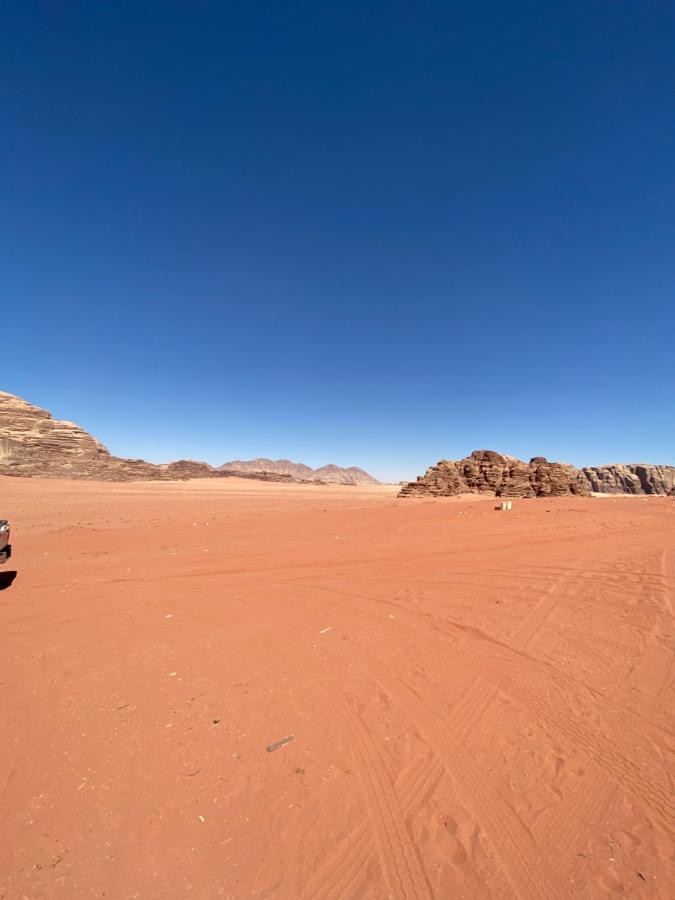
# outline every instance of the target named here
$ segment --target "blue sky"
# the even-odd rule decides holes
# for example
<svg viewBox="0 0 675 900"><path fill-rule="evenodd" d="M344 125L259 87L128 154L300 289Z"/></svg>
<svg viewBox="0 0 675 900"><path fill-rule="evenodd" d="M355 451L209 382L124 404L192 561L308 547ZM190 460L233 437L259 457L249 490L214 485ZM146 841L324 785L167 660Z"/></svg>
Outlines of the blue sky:
<svg viewBox="0 0 675 900"><path fill-rule="evenodd" d="M161 460L192 456L214 462L259 455L363 466L385 480L412 477L442 457L459 457L477 446L586 464L642 460L675 464L675 6L670 2L571 0L560 2L319 3L27 0L3 4L0 34L0 300L2 307L2 387L85 426L118 454Z"/></svg>

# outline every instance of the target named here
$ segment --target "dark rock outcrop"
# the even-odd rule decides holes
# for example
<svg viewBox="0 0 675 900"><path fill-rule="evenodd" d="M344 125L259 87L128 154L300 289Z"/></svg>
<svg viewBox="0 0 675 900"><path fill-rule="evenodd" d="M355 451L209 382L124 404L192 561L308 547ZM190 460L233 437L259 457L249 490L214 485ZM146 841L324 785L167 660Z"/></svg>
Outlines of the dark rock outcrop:
<svg viewBox="0 0 675 900"><path fill-rule="evenodd" d="M475 493L503 497L527 497L577 495L589 495L590 487L588 481L580 471L567 464L550 462L542 457L535 457L528 463L506 455L487 450L477 450L464 459L457 461L442 460L414 482L405 485L398 496L450 496L466 493Z"/></svg>

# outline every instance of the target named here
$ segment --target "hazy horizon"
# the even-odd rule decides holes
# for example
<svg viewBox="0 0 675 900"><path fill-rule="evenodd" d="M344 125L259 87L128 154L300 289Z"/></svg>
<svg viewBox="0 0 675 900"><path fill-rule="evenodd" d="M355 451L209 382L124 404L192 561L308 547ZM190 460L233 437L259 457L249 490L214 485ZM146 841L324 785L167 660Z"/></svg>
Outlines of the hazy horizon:
<svg viewBox="0 0 675 900"><path fill-rule="evenodd" d="M0 39L3 61L3 141L0 147L0 280L3 302L3 388L86 428L115 454L163 462L187 456L216 464L259 456L361 467L383 481L411 480L441 458L460 458L477 447L586 465L625 462L675 463L675 362L675 119L673 113L675 6L599 2L429 4L260 6L241 3L45 3L28 1L5 11Z"/></svg>

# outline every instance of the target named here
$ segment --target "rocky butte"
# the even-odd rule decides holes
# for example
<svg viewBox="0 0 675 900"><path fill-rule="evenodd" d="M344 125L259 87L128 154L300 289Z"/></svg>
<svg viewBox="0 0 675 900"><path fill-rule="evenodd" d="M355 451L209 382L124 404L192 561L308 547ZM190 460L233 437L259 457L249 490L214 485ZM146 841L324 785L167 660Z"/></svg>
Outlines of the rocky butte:
<svg viewBox="0 0 675 900"><path fill-rule="evenodd" d="M163 464L150 463L140 459L127 459L114 456L94 437L74 423L55 419L49 412L9 393L0 391L0 474L8 475L90 479L116 481L240 477L266 481L359 484L378 484L374 478L356 467L345 468L329 465L316 470L302 464L283 460L258 459L249 461L234 461L218 468L201 461L184 460Z"/></svg>
<svg viewBox="0 0 675 900"><path fill-rule="evenodd" d="M415 481L404 485L399 493L399 497L424 496L451 496L467 493L475 493L501 497L543 497L573 495L589 495L593 492L641 494L675 494L675 467L643 464L612 465L578 469L566 463L550 462L545 457L534 457L527 463L514 457L489 450L477 450L461 460L442 460Z"/></svg>

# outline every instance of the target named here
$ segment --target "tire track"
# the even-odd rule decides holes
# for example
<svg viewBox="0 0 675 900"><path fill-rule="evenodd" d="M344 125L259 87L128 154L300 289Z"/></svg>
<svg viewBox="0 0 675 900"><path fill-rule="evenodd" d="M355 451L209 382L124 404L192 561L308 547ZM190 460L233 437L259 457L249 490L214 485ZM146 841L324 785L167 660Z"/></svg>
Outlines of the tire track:
<svg viewBox="0 0 675 900"><path fill-rule="evenodd" d="M488 838L501 869L519 900L555 900L563 896L557 879L540 853L533 838L497 788L487 788L487 779L476 773L474 761L460 739L415 690L398 678L392 680L378 671L377 683L405 713L436 755L453 782L464 806L474 815L477 823Z"/></svg>
<svg viewBox="0 0 675 900"><path fill-rule="evenodd" d="M346 897L355 895L359 885L366 881L369 862L374 854L368 821L364 820L354 828L340 844L337 853L333 855L310 876L303 895L308 900L342 900Z"/></svg>
<svg viewBox="0 0 675 900"><path fill-rule="evenodd" d="M642 654L630 677L628 684L622 691L618 692L615 699L634 710L635 704L648 709L652 717L660 715L667 719L672 717L669 702L662 698L670 681L675 659L673 605L673 586L675 582L675 561L672 551L664 547L659 556L659 576L653 589L656 596L652 609L654 616Z"/></svg>
<svg viewBox="0 0 675 900"><path fill-rule="evenodd" d="M513 678L514 667L509 661L485 655L475 655L463 649L455 642L451 646L455 662L461 662L490 684L491 698L500 690L526 707L551 729L566 737L570 744L579 748L613 779L620 782L641 802L646 801L665 820L675 814L672 800L660 785L660 772L650 765L651 774L642 770L630 756L624 755L610 739L591 729L581 720L566 712L556 712L550 706L548 698L540 697L529 686L535 673L542 675L546 667L538 666L523 674L528 678L527 686L520 683ZM371 618L380 627L384 621L382 617L362 608L353 608L362 618ZM417 643L428 656L430 647L421 640L414 638L406 628L407 643ZM438 630L432 626L426 634L438 641ZM521 629L527 641L532 640L530 627ZM533 611L538 621L545 621L540 612ZM542 603L549 609L551 598L547 597ZM565 679L560 675L560 686L566 687ZM398 627L389 621L389 627ZM442 641L445 651L448 643ZM519 657L518 662L522 665L523 658ZM546 669L550 678L552 672ZM475 721L470 727L476 727Z"/></svg>
<svg viewBox="0 0 675 900"><path fill-rule="evenodd" d="M432 891L407 828L398 797L372 738L358 715L354 712L341 689L330 685L322 679L324 689L340 712L348 734L350 749L358 765L359 776L362 782L364 798L369 811L371 824L384 879L391 898L422 900L432 897Z"/></svg>
<svg viewBox="0 0 675 900"><path fill-rule="evenodd" d="M453 712L456 729L464 740L468 739L472 732L478 728L482 719L489 711L498 694L498 688L480 672L474 682ZM564 583L564 575L559 575L545 593L545 595L526 616L514 631L510 648L516 652L524 653L557 604L561 588Z"/></svg>
<svg viewBox="0 0 675 900"><path fill-rule="evenodd" d="M515 680L513 673L520 674L518 668L507 660L485 655L473 655L454 642L451 647L455 662L460 662L490 684L493 698L499 689L526 707L552 730L560 733L571 745L579 748L612 778L621 783L641 802L645 801L666 821L675 815L675 806L672 799L659 783L661 773L645 761L644 767L650 766L651 774L638 766L630 756L622 752L611 739L591 729L581 720L566 712L557 712L551 708L548 699L537 694L529 687L535 674L542 676L545 670L550 678L556 672L538 665L523 673L528 680L525 685ZM384 620L378 615L359 607L352 609L362 617L370 617L380 628ZM427 656L431 648L418 638L414 638L406 629L407 643L417 643ZM532 641L530 627L521 629L525 640ZM542 611L535 607L533 613L537 621L543 622ZM438 642L437 630L432 626L426 633ZM542 602L548 611L553 598L547 597ZM560 686L567 686L563 676L559 674ZM443 647L447 651L447 642L443 641ZM517 662L522 666L523 656ZM611 701L604 697L602 703Z"/></svg>
<svg viewBox="0 0 675 900"><path fill-rule="evenodd" d="M366 880L368 864L375 855L371 830L367 817L355 827L338 845L336 849L310 878L304 895L310 900L331 900L354 895L356 885ZM400 779L400 787L396 785L402 809L407 820L435 789L444 772L435 756L430 754L405 772Z"/></svg>
<svg viewBox="0 0 675 900"><path fill-rule="evenodd" d="M539 631L558 603L560 587L564 582L559 578L555 583L546 593L545 597L527 615L513 633L511 643L513 647L524 651Z"/></svg>
<svg viewBox="0 0 675 900"><path fill-rule="evenodd" d="M310 900L332 900L353 895L357 884L366 880L368 863L375 854L371 831L368 826L368 819L363 819L339 844L336 850L310 878L304 895ZM398 792L402 809L407 819L433 793L444 772L434 755L430 755L403 775Z"/></svg>
<svg viewBox="0 0 675 900"><path fill-rule="evenodd" d="M443 774L442 768L435 757L430 757L416 774L416 777L412 778L408 782L403 784L399 792L401 805L408 819L417 810L434 791Z"/></svg>
<svg viewBox="0 0 675 900"><path fill-rule="evenodd" d="M611 741L585 726L581 721L552 711L549 705L539 697L516 683L511 678L502 678L505 691L525 705L553 730L559 732L573 745L577 746L603 770L628 790L641 802L645 802L662 817L664 824L670 823L675 815L675 804L671 795L660 785L656 771L651 774L638 766L633 760L622 755Z"/></svg>
<svg viewBox="0 0 675 900"><path fill-rule="evenodd" d="M529 709L537 718L565 738L570 746L576 747L594 762L599 771L597 787L588 793L579 796L575 822L586 822L590 826L597 824L598 804L615 790L615 783L621 783L640 801L657 811L659 817L667 821L673 816L672 800L661 786L662 776L644 761L639 764L622 752L606 737L565 711L560 713L551 708L549 701L538 695L528 682L523 686L512 678L511 671L518 671L507 661L483 655L478 658L452 643L451 647L456 660L463 659L478 675L463 699L465 722L460 721L461 736L466 736L479 725L481 718L500 689ZM531 643L558 603L560 592L570 594L576 580L584 574L575 568L572 583L564 578L572 573L566 571L514 632L516 650ZM438 641L443 628L437 628L431 616L401 609L425 624L424 632ZM353 608L361 618L365 616L382 625L383 617L362 606ZM557 673L542 664L532 667L526 678L537 673L549 678ZM490 833L491 840L499 841L502 829ZM445 747L445 759L455 751L456 747ZM573 838L562 829L561 840L567 841ZM555 838L550 838L544 850L555 846ZM424 639L415 641L412 632L407 638L422 646ZM483 818L490 817L490 812L483 803ZM564 687L569 681L560 674L560 682ZM522 666L523 658L516 661Z"/></svg>
<svg viewBox="0 0 675 900"><path fill-rule="evenodd" d="M455 731L465 741L477 727L480 721L496 697L497 692L493 685L485 680L481 675L477 675L475 680L452 711L451 717Z"/></svg>
<svg viewBox="0 0 675 900"><path fill-rule="evenodd" d="M569 792L564 799L555 809L546 826L538 836L540 845L543 851L551 855L556 872L561 876L569 876L578 864L577 854L584 845L584 838L589 826L595 826L603 820L603 815L609 807L618 787L610 782L593 764L586 772L574 791ZM579 823L586 823L586 828L580 832Z"/></svg>
<svg viewBox="0 0 675 900"><path fill-rule="evenodd" d="M640 802L644 802L654 810L666 825L675 815L675 805L669 792L661 786L662 774L656 766L645 761L640 767L632 757L625 754L607 737L589 727L580 719L566 713L555 712L548 701L537 694L530 688L519 683L510 674L499 671L497 667L484 666L478 674L478 679L483 678L492 685L472 696L465 706L475 703L475 712L473 717L463 719L462 737L466 739L479 725L500 689L508 696L519 702L552 730L562 735L572 747L582 750L608 776L621 784ZM476 663L467 654L466 663L475 667Z"/></svg>
<svg viewBox="0 0 675 900"><path fill-rule="evenodd" d="M654 701L658 702L670 680L670 676L673 665L673 651L653 634L649 640L640 660L631 678L631 683L635 690L643 697L647 697Z"/></svg>
<svg viewBox="0 0 675 900"><path fill-rule="evenodd" d="M662 552L660 569L663 580L663 595L664 605L670 616L671 624L675 618L675 614L673 598L673 594L675 594L675 554L670 550L666 548Z"/></svg>

